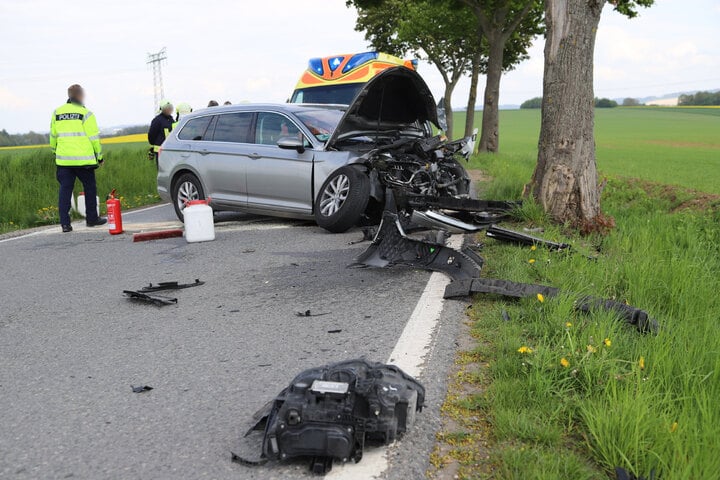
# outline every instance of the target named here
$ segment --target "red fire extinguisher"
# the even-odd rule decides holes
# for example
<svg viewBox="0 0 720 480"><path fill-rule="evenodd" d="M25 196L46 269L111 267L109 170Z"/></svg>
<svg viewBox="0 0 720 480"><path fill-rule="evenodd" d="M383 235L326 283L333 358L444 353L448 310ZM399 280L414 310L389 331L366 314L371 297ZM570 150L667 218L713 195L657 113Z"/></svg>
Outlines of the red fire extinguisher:
<svg viewBox="0 0 720 480"><path fill-rule="evenodd" d="M121 206L120 200L115 197L116 190L114 188L109 195L106 204L107 208L108 226L110 235L115 235L123 233L122 221Z"/></svg>

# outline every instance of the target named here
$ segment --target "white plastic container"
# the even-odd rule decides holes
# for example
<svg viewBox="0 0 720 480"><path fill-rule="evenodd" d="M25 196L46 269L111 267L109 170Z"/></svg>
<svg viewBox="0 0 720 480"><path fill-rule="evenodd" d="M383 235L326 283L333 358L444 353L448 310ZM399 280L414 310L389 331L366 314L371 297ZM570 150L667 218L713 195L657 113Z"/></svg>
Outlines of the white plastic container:
<svg viewBox="0 0 720 480"><path fill-rule="evenodd" d="M82 217L86 217L86 207L85 196L84 192L80 192L77 198L77 206L76 210ZM99 215L99 208L100 204L99 201L99 197L96 196L96 207L98 217Z"/></svg>
<svg viewBox="0 0 720 480"><path fill-rule="evenodd" d="M208 204L206 200L195 200L188 203L183 211L185 230L185 238L188 243L211 241L215 239L215 235L213 214L213 210Z"/></svg>

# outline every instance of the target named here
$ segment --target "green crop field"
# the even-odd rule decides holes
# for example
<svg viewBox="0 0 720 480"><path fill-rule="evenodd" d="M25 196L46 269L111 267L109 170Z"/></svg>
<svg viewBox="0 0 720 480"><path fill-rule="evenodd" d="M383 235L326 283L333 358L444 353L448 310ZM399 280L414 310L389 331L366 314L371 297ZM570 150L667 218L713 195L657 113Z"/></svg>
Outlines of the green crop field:
<svg viewBox="0 0 720 480"><path fill-rule="evenodd" d="M710 193L720 193L720 108L697 108L621 107L609 109L596 109L596 138L598 167L601 175L633 177L653 182L675 185ZM505 110L500 112L500 151L510 161L535 162L537 153L537 143L540 126L540 110ZM456 128L462 128L465 113L454 115ZM477 112L476 117L479 125L481 114Z"/></svg>
<svg viewBox="0 0 720 480"><path fill-rule="evenodd" d="M477 295L469 312L469 329L475 345L457 355L457 370L443 409L448 421L431 461L437 470L452 465L448 470L461 479L615 479L615 466L644 478L683 480L717 477L720 467L720 440L716 431L720 416L720 329L716 328L720 310L720 150L720 109L691 109L621 108L597 111L598 168L610 178L602 196L604 210L616 220L616 226L607 236L580 237L548 221L539 207L530 201L516 212L509 228L543 227L542 237L572 243L573 252L563 253L504 244L478 236L485 243L483 276L558 286L567 293L556 298L535 298L516 301ZM470 165L481 168L488 177L479 189L486 198L518 199L533 170L539 120L538 111L502 111L501 154L476 156ZM641 334L607 312L577 313L572 304L583 294L619 299L646 310L661 325L657 335Z"/></svg>
<svg viewBox="0 0 720 480"><path fill-rule="evenodd" d="M42 225L58 223L57 199L58 195L58 184L55 178L55 165L51 150L46 148L25 148L0 150L0 184L4 186L0 191L0 233ZM97 170L98 195L101 201L101 209L104 208L104 198L114 188L118 190L124 208L135 207L160 201L156 191L156 165L147 159L147 146L141 142L104 146L106 164ZM77 180L75 188L76 196L82 189L82 184Z"/></svg>

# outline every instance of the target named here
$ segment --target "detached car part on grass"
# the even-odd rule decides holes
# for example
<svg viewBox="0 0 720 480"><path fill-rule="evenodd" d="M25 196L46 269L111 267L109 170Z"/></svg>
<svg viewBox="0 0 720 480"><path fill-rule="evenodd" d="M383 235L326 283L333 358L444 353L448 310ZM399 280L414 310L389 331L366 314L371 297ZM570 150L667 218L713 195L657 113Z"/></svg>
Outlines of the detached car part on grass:
<svg viewBox="0 0 720 480"><path fill-rule="evenodd" d="M395 366L357 359L306 370L295 377L288 387L254 416L257 423L247 432L246 437L256 431L263 431L261 461L246 460L233 453L233 461L250 465L262 463L268 460L284 460L297 457L309 457L311 472L324 475L332 468L333 460L360 462L366 441L387 444L391 443L410 428L424 404L425 390L421 384Z"/></svg>
<svg viewBox="0 0 720 480"><path fill-rule="evenodd" d="M434 225L447 225L463 232L473 232L480 228L472 225L463 228L463 223L439 213L430 211L421 212L415 211L408 217L407 213L398 213L390 192L390 199L379 228L371 244L351 266L386 267L401 265L446 273L453 281L446 287L444 298L467 297L474 293L485 293L517 298L533 297L539 294L548 297L557 296L561 291L554 287L480 277L485 260L471 249L456 250L444 244L449 235L442 230L430 234L428 239L410 238L406 233L402 218L410 228L415 221L423 226ZM576 302L576 309L586 313L599 308L610 311L642 333L657 333L659 327L657 321L649 317L648 312L615 300L586 296ZM492 231L497 233L500 240L523 244L539 244L555 250L563 250L571 248L568 244L552 242L510 230L492 226Z"/></svg>

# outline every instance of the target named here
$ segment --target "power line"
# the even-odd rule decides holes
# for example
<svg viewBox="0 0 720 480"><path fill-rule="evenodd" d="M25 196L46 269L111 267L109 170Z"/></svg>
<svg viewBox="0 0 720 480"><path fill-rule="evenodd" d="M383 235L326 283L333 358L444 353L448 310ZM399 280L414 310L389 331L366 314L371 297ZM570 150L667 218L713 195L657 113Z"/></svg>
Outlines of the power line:
<svg viewBox="0 0 720 480"><path fill-rule="evenodd" d="M152 65L153 72L153 76L155 112L159 110L159 105L162 98L164 98L164 90L162 76L162 62L167 59L166 47L163 47L159 52L152 54L148 53L147 59L146 63Z"/></svg>

